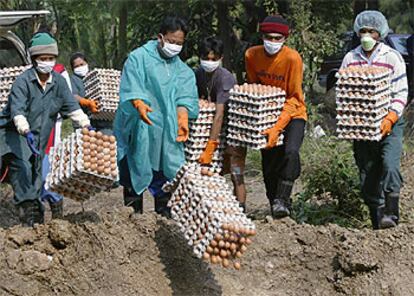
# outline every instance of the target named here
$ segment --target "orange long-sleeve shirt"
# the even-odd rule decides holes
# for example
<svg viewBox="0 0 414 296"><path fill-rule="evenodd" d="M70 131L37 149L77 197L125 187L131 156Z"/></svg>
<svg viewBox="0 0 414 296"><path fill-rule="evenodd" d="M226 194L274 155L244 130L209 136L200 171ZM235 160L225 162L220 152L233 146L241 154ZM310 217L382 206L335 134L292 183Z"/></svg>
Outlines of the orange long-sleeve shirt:
<svg viewBox="0 0 414 296"><path fill-rule="evenodd" d="M245 54L245 60L248 83L257 83L265 85L270 85L282 88L286 93L286 100L283 111L288 112L292 119L302 119L307 120L306 106L302 89L303 73L303 64L302 59L297 51L284 45L279 52L274 56L268 56L265 52L263 45L250 47Z"/></svg>

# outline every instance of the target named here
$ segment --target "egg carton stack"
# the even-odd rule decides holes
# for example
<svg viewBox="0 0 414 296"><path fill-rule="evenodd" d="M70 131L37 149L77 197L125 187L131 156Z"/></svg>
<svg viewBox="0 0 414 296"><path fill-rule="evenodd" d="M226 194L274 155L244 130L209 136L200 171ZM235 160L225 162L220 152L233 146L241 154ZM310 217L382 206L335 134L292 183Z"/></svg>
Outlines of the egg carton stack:
<svg viewBox="0 0 414 296"><path fill-rule="evenodd" d="M378 141L382 139L380 127L381 122L387 114L390 103L390 72L388 69L376 67L350 67L339 70L337 74L336 96L337 122L337 134L339 139L355 140Z"/></svg>
<svg viewBox="0 0 414 296"><path fill-rule="evenodd" d="M18 66L14 67L2 68L0 70L0 111L4 109L7 104L12 85L18 76L31 67L30 65L26 66Z"/></svg>
<svg viewBox="0 0 414 296"><path fill-rule="evenodd" d="M232 264L234 268L240 269L240 259L251 242L251 236L256 234L255 225L244 213L226 180L213 170L193 163L184 165L177 174L176 178L164 186L164 191L173 192L168 205L171 209L172 218L176 221L188 244L193 250L196 256L214 264L220 264L224 267L228 267Z"/></svg>
<svg viewBox="0 0 414 296"><path fill-rule="evenodd" d="M117 70L111 69L94 69L85 76L84 81L86 96L88 98L97 101L98 105L98 113L92 115L92 119L113 121L115 116L119 101L119 90L120 78L121 72Z"/></svg>
<svg viewBox="0 0 414 296"><path fill-rule="evenodd" d="M114 136L109 136L105 135L100 132L90 131L86 129L78 129L67 138L51 149L51 153L49 159L51 169L46 179L46 189L56 192L66 197L79 201L84 201L102 191L110 189L113 184L118 178L118 170L116 160L116 141Z"/></svg>
<svg viewBox="0 0 414 296"><path fill-rule="evenodd" d="M237 85L231 90L228 113L227 144L234 146L240 146L255 149L261 149L265 147L267 143L267 137L261 133L274 126L283 108L285 100L285 92L281 89L276 87L254 84L245 84L241 85ZM283 144L283 135L280 135L277 145Z"/></svg>
<svg viewBox="0 0 414 296"><path fill-rule="evenodd" d="M204 150L210 137L210 133L214 119L215 113L215 103L209 102L205 100L199 100L199 114L197 120L190 120L189 125L190 132L188 141L185 144L185 151L186 161L189 163L196 163L200 157ZM215 169L218 173L222 167L223 158L223 154L225 147L225 137L223 133L220 139L220 143L218 149L214 152L211 167ZM225 130L224 126L221 130Z"/></svg>

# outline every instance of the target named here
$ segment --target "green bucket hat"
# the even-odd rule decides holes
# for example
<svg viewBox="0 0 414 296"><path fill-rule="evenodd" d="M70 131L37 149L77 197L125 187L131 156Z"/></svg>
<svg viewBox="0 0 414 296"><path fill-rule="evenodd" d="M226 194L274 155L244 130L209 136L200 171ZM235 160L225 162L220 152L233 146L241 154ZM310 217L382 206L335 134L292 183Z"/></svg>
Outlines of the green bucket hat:
<svg viewBox="0 0 414 296"><path fill-rule="evenodd" d="M32 38L30 41L29 46L29 50L30 56L35 56L39 55L46 54L57 56L58 56L58 49L56 40L49 34L47 33L36 33Z"/></svg>

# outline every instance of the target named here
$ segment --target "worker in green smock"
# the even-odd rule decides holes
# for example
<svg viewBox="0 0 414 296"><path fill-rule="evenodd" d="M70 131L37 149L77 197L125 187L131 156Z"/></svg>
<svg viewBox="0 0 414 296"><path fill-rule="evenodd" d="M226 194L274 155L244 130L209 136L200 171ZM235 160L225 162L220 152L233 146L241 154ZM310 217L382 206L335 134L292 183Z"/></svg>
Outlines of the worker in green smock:
<svg viewBox="0 0 414 296"><path fill-rule="evenodd" d="M151 40L144 45L131 52L123 68L120 86L120 102L114 124L114 133L117 139L120 174L120 184L124 186L124 199L125 205L132 206L137 213L142 212L142 194L148 188L155 200L155 209L157 213L168 216L170 212L166 205L170 196L161 190L162 185L168 180L173 178L178 170L185 162L184 148L183 144L189 137L188 118L196 118L198 114L198 98L194 72L178 57L182 47L187 31L185 22L177 17L166 17L161 25L157 40Z"/></svg>
<svg viewBox="0 0 414 296"><path fill-rule="evenodd" d="M52 70L56 62L58 51L56 40L47 33L36 33L28 44L33 66L18 77L13 84L7 105L0 114L0 155L3 165L9 165L9 179L14 191L14 200L19 209L19 214L22 225L31 226L37 223L43 223L44 217L41 196L42 180L41 165L50 133L57 119L58 113L71 119L82 127L90 127L90 122L71 93L65 79L59 74Z"/></svg>

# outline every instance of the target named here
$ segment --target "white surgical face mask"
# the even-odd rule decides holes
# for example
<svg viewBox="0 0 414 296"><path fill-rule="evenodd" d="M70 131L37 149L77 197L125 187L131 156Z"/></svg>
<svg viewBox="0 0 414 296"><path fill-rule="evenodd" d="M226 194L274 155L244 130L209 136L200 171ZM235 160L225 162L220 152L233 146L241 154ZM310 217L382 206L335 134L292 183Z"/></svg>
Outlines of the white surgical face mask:
<svg viewBox="0 0 414 296"><path fill-rule="evenodd" d="M220 65L221 60L215 61L204 60L200 60L200 65L206 72L210 73L216 70Z"/></svg>
<svg viewBox="0 0 414 296"><path fill-rule="evenodd" d="M54 65L55 67L56 61L44 61L36 60L36 64L37 64L36 68L40 73L47 74L52 72Z"/></svg>
<svg viewBox="0 0 414 296"><path fill-rule="evenodd" d="M181 51L182 49L182 45L173 44L165 41L164 39L164 45L161 49L165 56L169 58L171 58L178 55Z"/></svg>
<svg viewBox="0 0 414 296"><path fill-rule="evenodd" d="M264 47L266 51L269 55L273 55L277 53L282 47L284 43L285 42L273 42L268 40L264 40Z"/></svg>
<svg viewBox="0 0 414 296"><path fill-rule="evenodd" d="M86 75L89 71L89 69L88 64L87 64L77 67L73 70L74 74L78 75L78 76L82 77L86 76Z"/></svg>
<svg viewBox="0 0 414 296"><path fill-rule="evenodd" d="M376 41L369 33L365 33L367 34L361 34L360 37L361 37L360 39L362 48L366 51L371 51L374 47L377 42Z"/></svg>

